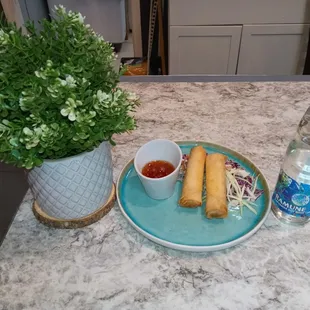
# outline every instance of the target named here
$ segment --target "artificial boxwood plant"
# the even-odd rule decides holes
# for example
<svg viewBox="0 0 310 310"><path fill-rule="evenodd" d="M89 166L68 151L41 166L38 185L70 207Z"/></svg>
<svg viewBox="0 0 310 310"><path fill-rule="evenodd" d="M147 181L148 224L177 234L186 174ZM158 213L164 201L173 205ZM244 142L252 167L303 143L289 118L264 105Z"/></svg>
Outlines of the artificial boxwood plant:
<svg viewBox="0 0 310 310"><path fill-rule="evenodd" d="M42 31L37 31L32 23L26 23L27 34L25 35L11 23L1 26L0 31L0 160L21 167L29 169L42 164L45 159L58 159L79 154L86 151L90 151L104 141L114 142L111 136L135 129L135 121L133 115L137 102L136 97L118 87L120 73L114 70L115 56L112 45L106 41L92 30L89 25L85 25L83 16L79 13L67 12L63 6L55 7L55 17L51 20L42 20Z"/></svg>

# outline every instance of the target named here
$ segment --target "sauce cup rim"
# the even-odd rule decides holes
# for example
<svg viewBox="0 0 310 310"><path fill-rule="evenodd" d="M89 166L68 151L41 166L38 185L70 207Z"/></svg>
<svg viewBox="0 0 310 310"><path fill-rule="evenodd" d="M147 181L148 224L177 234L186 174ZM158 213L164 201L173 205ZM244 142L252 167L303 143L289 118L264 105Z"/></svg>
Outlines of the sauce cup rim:
<svg viewBox="0 0 310 310"><path fill-rule="evenodd" d="M173 175L180 172L179 171L179 170L182 163L182 157L183 155L180 147L178 144L171 140L165 139L153 139L155 140L151 140L141 146L136 153L135 157L134 158L134 167L138 175L143 178L150 181L158 182L162 180L164 180ZM138 154L142 148L154 141L165 141L170 143L176 146L179 152L180 158L179 162L177 166L173 172L161 178L152 178L144 176L137 167L136 160ZM157 159L160 160L166 160L164 159Z"/></svg>

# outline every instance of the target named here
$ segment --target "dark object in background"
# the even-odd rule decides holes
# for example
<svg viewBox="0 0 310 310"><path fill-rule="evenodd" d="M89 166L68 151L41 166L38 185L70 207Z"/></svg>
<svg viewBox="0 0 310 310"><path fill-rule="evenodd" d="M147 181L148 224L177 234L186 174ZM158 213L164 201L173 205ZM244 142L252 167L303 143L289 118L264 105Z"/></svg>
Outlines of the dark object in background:
<svg viewBox="0 0 310 310"><path fill-rule="evenodd" d="M152 59L151 63L150 64L150 74L153 75L160 75L162 74L161 65L161 57L159 56L154 56Z"/></svg>
<svg viewBox="0 0 310 310"><path fill-rule="evenodd" d="M148 42L149 28L150 12L151 0L140 0L141 27L142 47L142 51L143 57L148 57ZM156 18L156 21L154 35L152 48L150 60L150 74L153 75L161 74L161 60L160 56L158 52L159 48L159 39L158 32L159 34L158 18ZM165 0L163 8L163 22L164 34L165 54L166 68L168 68L168 0Z"/></svg>
<svg viewBox="0 0 310 310"><path fill-rule="evenodd" d="M163 3L163 21L164 35L165 53L165 58L167 74L169 74L168 57L169 53L168 55L168 18L169 2L168 0L164 0Z"/></svg>
<svg viewBox="0 0 310 310"><path fill-rule="evenodd" d="M120 51L122 46L122 43L112 43L113 49L114 47L114 51L117 55Z"/></svg>
<svg viewBox="0 0 310 310"><path fill-rule="evenodd" d="M11 224L27 190L28 186L24 170L16 168L12 166L7 165L0 162L0 246Z"/></svg>
<svg viewBox="0 0 310 310"><path fill-rule="evenodd" d="M161 71L163 75L167 75L166 59L165 46L164 36L164 32L163 21L164 23L163 17L163 13L162 0L160 0L158 3L158 7L157 16L159 27L159 45L160 49L161 65Z"/></svg>
<svg viewBox="0 0 310 310"><path fill-rule="evenodd" d="M309 35L308 44L306 57L303 73L303 75L310 75L310 32Z"/></svg>

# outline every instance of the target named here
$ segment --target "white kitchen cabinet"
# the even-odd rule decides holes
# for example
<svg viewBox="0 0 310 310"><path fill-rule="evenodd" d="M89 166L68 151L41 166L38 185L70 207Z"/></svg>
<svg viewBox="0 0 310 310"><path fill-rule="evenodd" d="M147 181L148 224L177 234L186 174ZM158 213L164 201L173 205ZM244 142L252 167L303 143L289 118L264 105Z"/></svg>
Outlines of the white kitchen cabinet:
<svg viewBox="0 0 310 310"><path fill-rule="evenodd" d="M307 46L309 30L309 24L274 24L272 25L244 25L243 27L237 74L268 75L288 75L301 74L303 68Z"/></svg>
<svg viewBox="0 0 310 310"><path fill-rule="evenodd" d="M235 74L237 69L237 64L241 35L242 26L171 26L169 40L169 74L173 75L176 74Z"/></svg>
<svg viewBox="0 0 310 310"><path fill-rule="evenodd" d="M241 74L264 75L283 75L302 74L307 50L310 20L310 0L193 0L169 0L169 74Z"/></svg>
<svg viewBox="0 0 310 310"><path fill-rule="evenodd" d="M169 26L189 25L202 26L208 25L259 24L281 24L306 23L310 23L310 12L309 8L310 4L310 0L189 0L169 0Z"/></svg>

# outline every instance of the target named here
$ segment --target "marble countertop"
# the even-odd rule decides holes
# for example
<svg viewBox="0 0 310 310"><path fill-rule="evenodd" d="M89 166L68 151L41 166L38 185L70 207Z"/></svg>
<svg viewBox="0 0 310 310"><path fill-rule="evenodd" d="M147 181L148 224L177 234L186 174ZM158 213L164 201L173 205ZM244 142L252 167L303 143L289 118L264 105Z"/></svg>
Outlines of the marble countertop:
<svg viewBox="0 0 310 310"><path fill-rule="evenodd" d="M108 215L98 222L82 229L70 230L60 230L47 228L36 220L31 211L32 195L28 192L0 249L0 309L156 309L254 309L258 310L277 309L309 309L310 272L309 261L310 245L308 241L310 233L310 224L300 229L281 224L270 214L262 228L246 242L227 250L210 253L186 253L165 248L149 241L133 229L122 215L117 204ZM310 103L310 83L284 82L265 83L122 83L123 87L137 93L141 98L141 104L137 112L138 129L134 132L116 137L117 146L113 150L115 181L124 164L133 157L138 147L152 138L166 138L178 140L205 140L231 147L249 157L264 173L272 188L275 184L281 162L287 145L294 134L298 123Z"/></svg>

